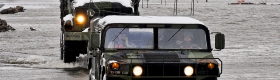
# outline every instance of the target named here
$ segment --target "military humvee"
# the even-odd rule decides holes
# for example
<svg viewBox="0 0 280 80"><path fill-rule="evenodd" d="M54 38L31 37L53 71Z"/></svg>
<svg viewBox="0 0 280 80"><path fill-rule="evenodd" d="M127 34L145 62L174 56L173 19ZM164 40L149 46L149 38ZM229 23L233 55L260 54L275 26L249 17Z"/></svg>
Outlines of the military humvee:
<svg viewBox="0 0 280 80"><path fill-rule="evenodd" d="M162 79L189 80L215 80L221 75L222 71L222 61L218 58L214 58L212 52L214 50L211 46L210 35L211 34L207 27L201 22L195 19L187 17L183 17L159 16L107 16L91 22L90 31L90 37L89 41L88 50L89 67L91 67L89 75L89 80L139 80ZM217 51L224 49L225 42L225 38L223 34L219 32L215 32L215 47ZM190 43L186 43L183 41L190 41Z"/></svg>
<svg viewBox="0 0 280 80"><path fill-rule="evenodd" d="M88 34L87 32L83 32L89 25L90 20L92 20L96 18L103 17L109 15L135 15L139 14L138 11L134 11L139 9L132 9L134 8L138 8L139 2L135 2L134 4L131 4L131 0L89 0L88 1L83 3L84 0L60 0L61 4L60 6L61 14L61 36L60 41L61 55L60 59L64 61L66 63L75 62L76 60L76 56L78 56L81 54L86 54L87 52L87 48ZM69 16L67 15L70 15L70 19L68 18ZM138 1L136 0L132 0L133 1Z"/></svg>

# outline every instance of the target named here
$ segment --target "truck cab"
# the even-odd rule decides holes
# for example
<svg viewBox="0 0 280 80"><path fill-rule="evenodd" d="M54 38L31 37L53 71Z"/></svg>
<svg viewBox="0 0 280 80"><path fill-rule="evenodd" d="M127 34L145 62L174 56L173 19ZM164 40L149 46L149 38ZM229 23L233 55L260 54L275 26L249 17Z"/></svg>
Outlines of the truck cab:
<svg viewBox="0 0 280 80"><path fill-rule="evenodd" d="M87 29L90 25L90 21L95 19L97 18L101 18L110 15L134 15L134 11L133 6L131 3L131 0L93 0L89 0L85 2L83 1L85 0L60 0L61 2L60 9L61 7L61 34L60 41L61 55L60 59L64 61L64 63L69 63L74 62L76 61L76 57L80 55L81 54L86 54L87 52L87 46L89 37L88 36L88 32L84 30Z"/></svg>
<svg viewBox="0 0 280 80"><path fill-rule="evenodd" d="M212 53L213 50L211 46L210 35L211 34L207 27L201 22L195 19L189 17L167 16L107 16L91 22L90 30L90 35L88 49L88 57L90 64L90 74L89 78L93 80L139 80L162 79L169 79L184 80L188 79L193 80L216 80L222 73L222 62L219 58L215 58ZM215 32L215 50L220 50L224 49L225 38L223 34L219 32Z"/></svg>

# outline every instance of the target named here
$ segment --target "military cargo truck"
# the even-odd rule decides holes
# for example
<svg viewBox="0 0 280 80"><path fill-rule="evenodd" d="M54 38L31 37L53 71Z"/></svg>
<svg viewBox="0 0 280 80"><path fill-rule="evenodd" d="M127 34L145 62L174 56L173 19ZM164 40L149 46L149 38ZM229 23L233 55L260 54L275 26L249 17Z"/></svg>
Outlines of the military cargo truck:
<svg viewBox="0 0 280 80"><path fill-rule="evenodd" d="M61 5L60 3L61 17L60 15L61 21L61 35L60 42L61 54L60 59L64 61L66 63L75 62L76 60L76 56L78 56L81 54L86 54L87 52L87 47L88 35L87 31L84 31L89 25L90 20L97 18L103 17L109 15L132 15L139 14L134 11L139 9L133 9L134 4L131 4L131 0L88 0L87 2L83 2L86 0L60 0ZM136 4L140 3L138 2L139 3L134 3Z"/></svg>
<svg viewBox="0 0 280 80"><path fill-rule="evenodd" d="M225 46L225 35L219 32L215 32L215 49L211 47L210 35L211 33L203 23L195 19L187 17L169 16L107 16L90 22L90 35L88 47L88 57L90 70L89 75L89 80L155 80L163 79L184 80L216 80L222 73L222 62L219 58L215 58L212 53L213 50L221 51Z"/></svg>

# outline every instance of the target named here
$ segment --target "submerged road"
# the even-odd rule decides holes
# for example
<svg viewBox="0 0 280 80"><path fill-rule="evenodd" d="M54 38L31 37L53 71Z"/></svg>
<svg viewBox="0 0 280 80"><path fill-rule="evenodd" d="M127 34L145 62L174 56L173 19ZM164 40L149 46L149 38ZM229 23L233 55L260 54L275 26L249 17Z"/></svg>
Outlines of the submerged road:
<svg viewBox="0 0 280 80"><path fill-rule="evenodd" d="M205 2L195 3L195 16L190 16L202 21L207 27L208 25L210 31L218 31L224 33L226 36L226 49L219 51L213 51L214 56L221 59L223 62L223 74L217 79L222 80L276 80L280 79L280 72L279 68L280 64L280 41L280 27L279 29L280 21L280 14L279 5L227 5L227 2L223 0L212 0L207 3ZM26 9L25 12L21 12L14 14L0 14L0 18L7 21L9 25L10 25L16 29L15 31L4 32L0 32L0 80L80 80L88 80L88 70L85 68L83 54L75 64L65 64L59 59L60 53L59 47L60 31L60 21L59 0L1 0L0 4L5 4L0 10L11 7L22 6ZM154 0L150 2L155 4L149 5L149 8L140 8L140 14L143 15L153 16L157 15L164 16L169 16L173 15L173 4L163 5L157 4L161 2ZM178 16L189 16L190 11L190 5L184 4L178 4ZM36 29L36 31L30 31L30 27Z"/></svg>
<svg viewBox="0 0 280 80"><path fill-rule="evenodd" d="M10 7L23 6L26 11L13 14L0 14L0 19L8 21L6 22L17 30L14 31L2 32L0 34L0 80L88 80L88 73L89 73L87 69L83 67L83 61L72 64L66 64L62 62L59 58L60 51L59 53L60 20L59 15L60 15L59 6L59 0L1 0L0 4L5 4L0 10L5 9ZM30 28L31 27L37 30L35 31L31 31Z"/></svg>

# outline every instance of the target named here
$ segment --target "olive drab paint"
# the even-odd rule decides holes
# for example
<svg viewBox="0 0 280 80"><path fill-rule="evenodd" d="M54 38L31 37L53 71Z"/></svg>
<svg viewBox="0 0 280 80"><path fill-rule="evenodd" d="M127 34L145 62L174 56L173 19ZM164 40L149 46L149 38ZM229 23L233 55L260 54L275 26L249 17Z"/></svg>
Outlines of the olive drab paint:
<svg viewBox="0 0 280 80"><path fill-rule="evenodd" d="M91 71L95 71L95 73L91 72L90 77L92 80L93 76L98 80L106 77L106 80L113 80L117 79L126 80L130 80L135 78L142 79L152 78L153 79L163 79L167 78L179 80L190 78L196 80L216 80L222 73L222 67L223 63L219 58L215 58L212 53L213 49L211 48L210 33L208 29L204 24L199 22L194 19L188 19L195 22L190 23L186 23L182 26L183 23L175 23L179 21L171 23L165 23L158 21L151 22L151 18L162 20L162 16L156 16L148 18L140 16L106 16L95 21L91 22L91 28L96 30L91 30L90 33L94 33L99 34L100 41L90 44L96 44L100 45L89 50L88 56L88 60L95 61L89 63ZM187 49L159 48L159 34L160 29L166 29L168 33L171 33L170 29L175 29L174 31L183 29L190 30L194 30L201 34L205 34L205 36L200 36L205 38L206 42L207 48ZM123 48L109 47L109 43L106 46L106 42L112 42L111 35L121 34L120 30L122 31L127 30L128 34L133 33L133 30L138 33L152 33L153 35L153 48L132 47L128 48ZM215 38L217 42L216 45L220 50L224 48L224 36L221 32L216 32ZM133 70L136 66L138 67L142 67L143 74L140 74L140 76L133 74ZM187 75L184 68L188 68L186 67L193 69L189 71L194 71L191 75ZM143 31L134 29L142 29L143 27L146 28L153 29L152 32ZM118 69L116 67L112 68L113 63L119 64ZM144 21L136 21L132 22L129 18ZM121 21L117 19L120 18L127 18ZM178 18L171 20L183 20ZM150 39L150 37L145 36L144 38ZM140 34L136 37L142 38ZM97 40L97 39L92 38L88 41L92 41L92 39ZM203 42L203 40L198 40L198 42ZM198 35L192 37L198 38ZM115 27L120 28L118 31ZM145 21L149 21L150 22L143 23ZM182 35L179 31L178 35ZM132 40L138 40L137 38ZM142 46L140 44L136 46ZM154 34L153 32L158 32ZM134 36L129 39L134 38ZM171 17L167 17L168 19ZM90 54L94 53L94 55ZM142 25L145 24L145 26ZM201 31L197 30L203 30ZM172 68L172 70L169 69Z"/></svg>

